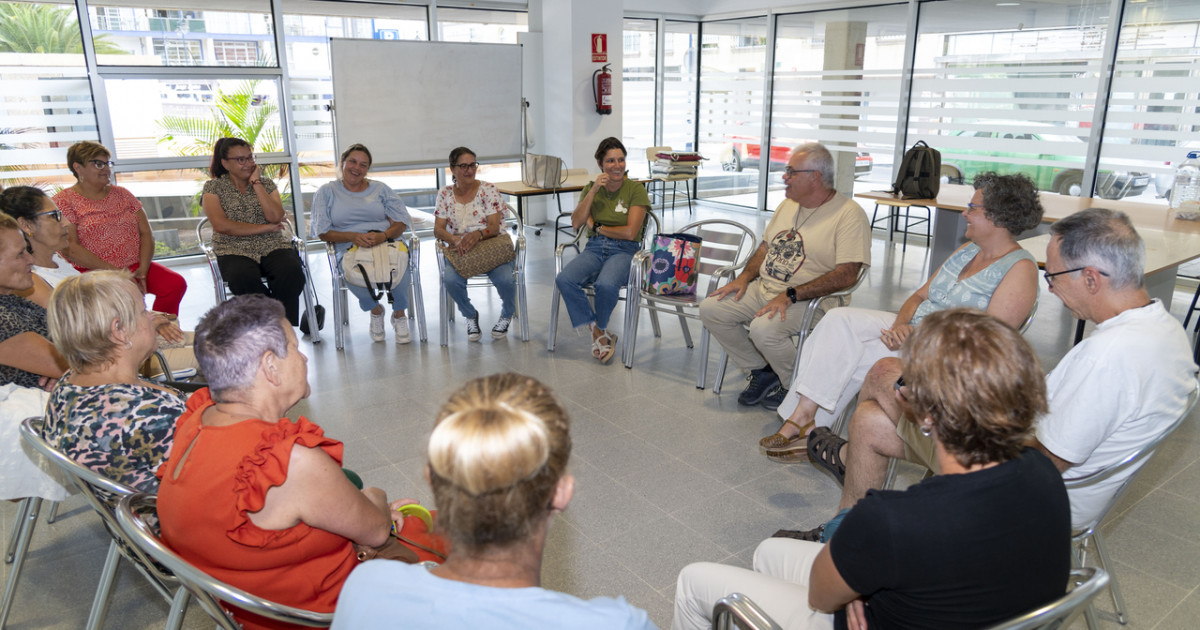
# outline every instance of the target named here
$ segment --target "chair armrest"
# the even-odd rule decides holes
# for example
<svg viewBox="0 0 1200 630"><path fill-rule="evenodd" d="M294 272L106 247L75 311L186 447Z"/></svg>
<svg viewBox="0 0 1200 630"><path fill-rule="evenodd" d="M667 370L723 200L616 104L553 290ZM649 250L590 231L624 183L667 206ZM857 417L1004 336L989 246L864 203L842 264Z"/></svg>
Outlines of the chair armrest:
<svg viewBox="0 0 1200 630"><path fill-rule="evenodd" d="M581 226L572 240L560 243L555 250L555 260L556 274L562 271L562 260L566 247L576 246L583 238L587 226Z"/></svg>

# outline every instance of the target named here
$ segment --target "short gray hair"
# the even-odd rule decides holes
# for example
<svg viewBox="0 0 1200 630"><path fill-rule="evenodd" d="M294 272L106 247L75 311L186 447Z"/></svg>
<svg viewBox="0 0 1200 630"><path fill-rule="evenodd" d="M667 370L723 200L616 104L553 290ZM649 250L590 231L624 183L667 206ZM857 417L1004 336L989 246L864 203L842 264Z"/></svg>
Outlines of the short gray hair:
<svg viewBox="0 0 1200 630"><path fill-rule="evenodd" d="M194 349L197 361L206 378L214 401L223 402L224 394L251 387L262 356L269 351L281 358L287 355L287 338L283 329L285 314L283 306L279 301L261 294L249 294L235 297L214 307L206 313L195 330Z"/></svg>
<svg viewBox="0 0 1200 630"><path fill-rule="evenodd" d="M1059 237L1059 252L1065 266L1069 268L1089 266L1106 272L1114 289L1138 288L1144 285L1145 247L1142 239L1125 213L1101 208L1089 208L1071 215L1052 224L1050 228L1052 234Z"/></svg>
<svg viewBox="0 0 1200 630"><path fill-rule="evenodd" d="M792 155L805 154L805 167L816 171L820 174L822 186L829 190L834 188L835 167L833 158L828 149L821 144L816 142L799 145L793 150Z"/></svg>

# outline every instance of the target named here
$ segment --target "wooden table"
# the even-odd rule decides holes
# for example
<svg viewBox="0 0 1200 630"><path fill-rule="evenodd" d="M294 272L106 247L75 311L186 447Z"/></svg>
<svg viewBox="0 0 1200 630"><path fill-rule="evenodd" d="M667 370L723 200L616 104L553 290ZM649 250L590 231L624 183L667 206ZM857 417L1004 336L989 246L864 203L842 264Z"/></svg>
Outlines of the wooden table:
<svg viewBox="0 0 1200 630"><path fill-rule="evenodd" d="M555 195L559 205L559 213L562 213L560 193L565 192L576 192L581 190L585 185L593 180L596 176L589 174L576 174L568 176L565 182L559 187L548 189L529 186L520 181L514 181L494 183L500 193L517 198L517 211L524 222L524 212L523 203L525 198L544 195ZM536 232L540 234L540 228Z"/></svg>

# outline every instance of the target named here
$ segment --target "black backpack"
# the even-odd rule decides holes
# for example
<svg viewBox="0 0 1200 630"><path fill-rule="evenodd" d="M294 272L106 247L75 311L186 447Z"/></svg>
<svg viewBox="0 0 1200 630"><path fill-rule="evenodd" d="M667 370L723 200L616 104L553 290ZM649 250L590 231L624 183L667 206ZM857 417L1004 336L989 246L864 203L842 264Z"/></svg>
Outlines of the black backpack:
<svg viewBox="0 0 1200 630"><path fill-rule="evenodd" d="M923 141L918 141L905 153L900 167L896 171L896 178L891 192L907 199L917 198L931 199L936 197L940 190L941 163L940 152L930 147Z"/></svg>

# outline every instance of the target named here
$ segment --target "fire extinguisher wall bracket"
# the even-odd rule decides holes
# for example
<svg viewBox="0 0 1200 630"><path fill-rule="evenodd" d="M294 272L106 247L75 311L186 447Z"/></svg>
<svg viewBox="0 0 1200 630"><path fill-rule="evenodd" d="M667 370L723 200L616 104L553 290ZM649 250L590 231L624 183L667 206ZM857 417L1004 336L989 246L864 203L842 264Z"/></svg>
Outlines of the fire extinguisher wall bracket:
<svg viewBox="0 0 1200 630"><path fill-rule="evenodd" d="M610 64L605 64L602 68L594 71L592 85L595 104L597 113L601 115L611 114L613 110L612 105L612 76L609 71L610 69Z"/></svg>

